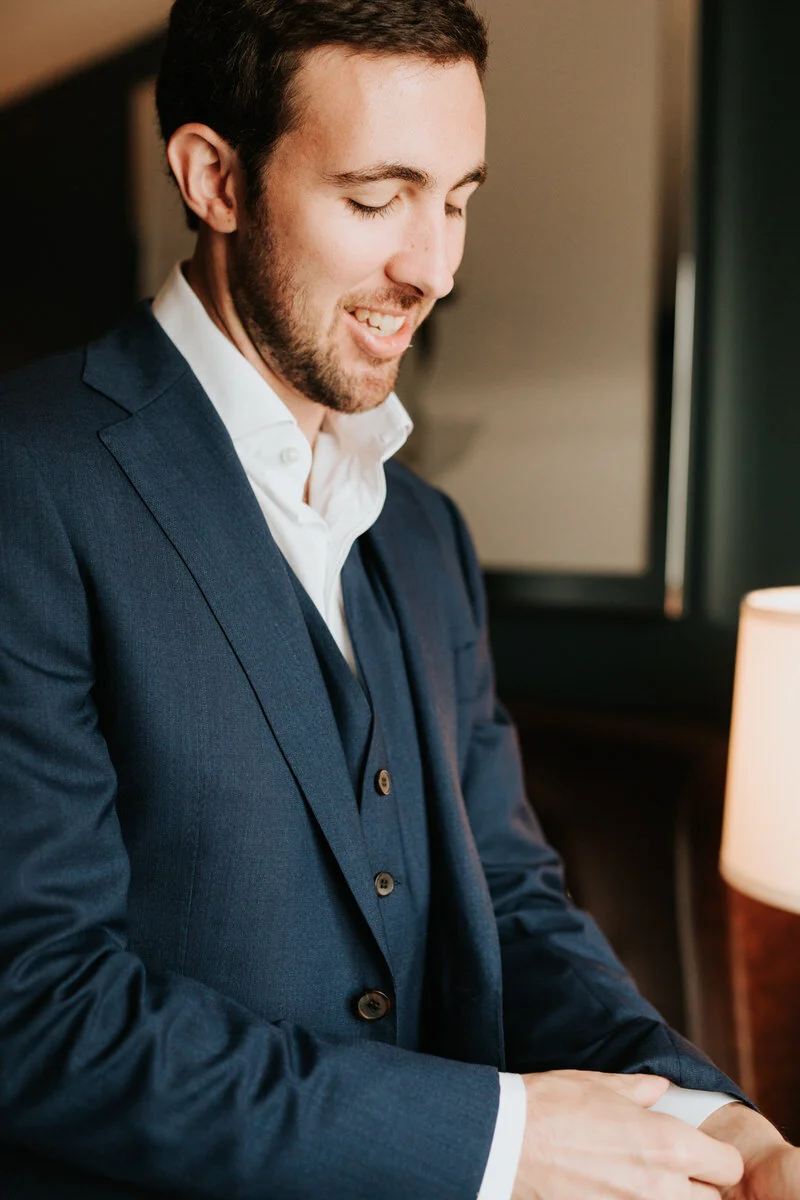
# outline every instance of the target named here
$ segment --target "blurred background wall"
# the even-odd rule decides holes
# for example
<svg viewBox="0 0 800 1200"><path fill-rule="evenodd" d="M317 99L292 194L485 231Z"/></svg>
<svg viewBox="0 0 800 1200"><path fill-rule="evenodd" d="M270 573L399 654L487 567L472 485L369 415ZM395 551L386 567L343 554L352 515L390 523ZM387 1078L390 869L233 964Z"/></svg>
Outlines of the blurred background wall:
<svg viewBox="0 0 800 1200"><path fill-rule="evenodd" d="M553 838L565 854L572 891L599 919L647 992L666 1013L736 1074L729 1005L725 897L717 883L716 866L739 597L753 587L800 582L800 317L797 281L800 276L800 164L794 147L800 107L795 62L800 10L775 0L703 0L699 14L698 134L694 214L697 272L688 608L683 620L669 621L660 613L551 606L494 606L492 628L499 687L519 722L531 792ZM94 337L124 315L139 293L143 272L137 234L142 201L132 184L132 96L158 68L158 29L169 5L153 0L71 0L5 0L0 17L0 148L5 185L0 194L4 281L0 330L0 367L9 367ZM508 60L500 100L508 144L529 134L527 107L539 81ZM550 253L554 222L563 217L552 197L549 206L513 209L508 227L521 225L535 285L537 255ZM617 21L652 16L650 0L569 0L578 28L581 8ZM502 265L511 248L507 231L496 252L483 249L483 269L498 272L487 292L494 306L503 304ZM493 0L491 15L501 44L504 4L517 21L548 6L523 0ZM572 107L543 123L553 137L567 137L570 120L581 120L579 98L572 93ZM624 85L642 90L642 112L653 99L648 70L630 69ZM560 46L561 59L588 73L593 39L584 39L574 56ZM609 23L603 47L605 71L624 50ZM514 296L515 321L525 324L524 296ZM568 329L555 330L568 346Z"/></svg>
<svg viewBox="0 0 800 1200"><path fill-rule="evenodd" d="M2 11L2 38L0 42L0 103L9 104L127 48L133 43L155 33L163 23L169 10L169 3L164 0L116 0L110 5L107 0L73 0L68 4L60 4L53 0L5 0Z"/></svg>
<svg viewBox="0 0 800 1200"><path fill-rule="evenodd" d="M492 57L487 81L489 182L471 207L466 255L458 276L458 291L437 317L437 355L416 397L415 465L461 505L486 568L636 574L647 569L654 412L654 314L658 306L662 209L669 207L673 226L680 221L681 187L663 199L666 70L675 68L667 47L675 0L602 0L481 0L492 31Z"/></svg>

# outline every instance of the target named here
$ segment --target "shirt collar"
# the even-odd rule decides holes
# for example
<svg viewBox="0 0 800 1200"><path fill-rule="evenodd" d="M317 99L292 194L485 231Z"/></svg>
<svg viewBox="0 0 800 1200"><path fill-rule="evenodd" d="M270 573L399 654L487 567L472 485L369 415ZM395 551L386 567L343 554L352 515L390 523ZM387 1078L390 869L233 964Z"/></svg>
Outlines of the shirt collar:
<svg viewBox="0 0 800 1200"><path fill-rule="evenodd" d="M176 263L152 304L153 315L188 363L217 410L234 443L280 425L297 425L296 419L268 383L215 324L184 276L181 264ZM342 453L369 462L385 462L404 445L413 428L413 423L396 394L392 394L374 409L356 413L326 412L322 430L333 435Z"/></svg>

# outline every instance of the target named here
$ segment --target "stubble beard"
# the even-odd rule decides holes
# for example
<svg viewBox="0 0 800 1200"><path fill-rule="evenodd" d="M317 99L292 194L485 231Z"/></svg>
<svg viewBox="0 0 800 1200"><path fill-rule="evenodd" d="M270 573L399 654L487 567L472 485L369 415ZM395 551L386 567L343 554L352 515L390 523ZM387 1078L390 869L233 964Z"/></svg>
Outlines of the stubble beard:
<svg viewBox="0 0 800 1200"><path fill-rule="evenodd" d="M309 311L305 294L296 284L291 263L283 261L269 230L263 195L258 213L252 212L246 227L237 233L230 264L230 287L237 313L257 351L271 371L300 394L336 412L349 413L371 409L383 402L393 390L399 371L399 363L364 357L366 370L358 373L346 371L338 360L334 341L337 322L343 319L344 310L335 316L329 328L321 335L318 322Z"/></svg>

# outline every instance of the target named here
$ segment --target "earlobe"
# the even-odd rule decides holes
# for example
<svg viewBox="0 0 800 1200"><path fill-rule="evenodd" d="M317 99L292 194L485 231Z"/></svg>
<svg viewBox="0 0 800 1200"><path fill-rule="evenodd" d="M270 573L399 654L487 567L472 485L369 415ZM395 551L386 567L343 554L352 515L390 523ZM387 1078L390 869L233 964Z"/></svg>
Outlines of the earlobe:
<svg viewBox="0 0 800 1200"><path fill-rule="evenodd" d="M216 232L227 234L234 232L238 226L237 205L237 172L238 156L228 143L208 127L200 124L191 124L180 127L171 137L167 147L168 161L185 203L198 218Z"/></svg>

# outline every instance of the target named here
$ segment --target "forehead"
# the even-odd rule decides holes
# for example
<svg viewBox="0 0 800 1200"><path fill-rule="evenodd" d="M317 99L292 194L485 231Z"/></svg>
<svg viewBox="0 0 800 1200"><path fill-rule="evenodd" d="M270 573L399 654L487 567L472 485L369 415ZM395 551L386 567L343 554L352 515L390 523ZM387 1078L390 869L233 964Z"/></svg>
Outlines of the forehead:
<svg viewBox="0 0 800 1200"><path fill-rule="evenodd" d="M418 57L367 54L340 47L325 47L307 54L297 78L295 96L299 120L286 141L291 144L291 153L322 170L349 170L376 161L405 162L437 176L458 178L484 158L486 129L484 94L477 71L469 59L442 66Z"/></svg>

